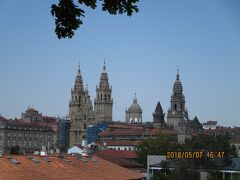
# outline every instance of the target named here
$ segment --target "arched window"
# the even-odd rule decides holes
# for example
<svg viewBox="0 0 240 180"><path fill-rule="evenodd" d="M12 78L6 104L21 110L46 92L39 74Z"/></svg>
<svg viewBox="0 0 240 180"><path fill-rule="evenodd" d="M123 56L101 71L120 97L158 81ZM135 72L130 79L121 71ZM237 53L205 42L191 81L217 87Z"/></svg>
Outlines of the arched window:
<svg viewBox="0 0 240 180"><path fill-rule="evenodd" d="M86 123L84 123L84 129L86 129ZM83 138L85 137L84 135Z"/></svg>
<svg viewBox="0 0 240 180"><path fill-rule="evenodd" d="M174 110L177 111L177 104L174 104Z"/></svg>

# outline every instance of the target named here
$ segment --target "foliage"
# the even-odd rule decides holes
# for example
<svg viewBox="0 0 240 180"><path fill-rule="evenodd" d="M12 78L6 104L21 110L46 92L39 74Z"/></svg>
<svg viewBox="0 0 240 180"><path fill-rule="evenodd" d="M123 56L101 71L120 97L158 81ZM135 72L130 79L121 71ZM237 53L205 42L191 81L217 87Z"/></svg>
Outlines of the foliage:
<svg viewBox="0 0 240 180"><path fill-rule="evenodd" d="M201 135L194 137L191 139L186 141L186 142L182 147L184 151L200 151L200 150L204 152L205 156L201 158L197 159L198 158L193 159L194 161L195 166L196 166L208 169L215 169L224 166L229 165L231 162L231 157L235 157L237 156L237 152L235 148L230 145L228 136L215 136L217 137L206 135ZM224 152L224 154L223 158L210 158L206 156L206 154L210 152Z"/></svg>
<svg viewBox="0 0 240 180"><path fill-rule="evenodd" d="M59 0L59 4L52 4L51 9L51 13L55 18L55 26L56 24L55 32L57 36L59 39L69 37L67 38L72 38L74 35L74 31L78 29L83 23L82 21L82 17L86 17L84 15L85 11L82 9L78 7L77 3L74 2L74 0ZM138 12L138 8L135 4L140 0L98 0L103 3L102 4L102 10L107 12L112 15L121 14L125 13L129 16L131 16L134 12ZM97 0L79 0L77 1L79 5L84 5L94 10L97 6Z"/></svg>
<svg viewBox="0 0 240 180"><path fill-rule="evenodd" d="M170 142L173 141L173 137L161 135L155 138L150 139L146 139L140 142L137 148L137 152L141 163L147 165L147 155L166 155L167 151L170 151L172 147L172 145L170 145Z"/></svg>
<svg viewBox="0 0 240 180"><path fill-rule="evenodd" d="M155 139L144 140L139 144L138 149L138 154L141 159L141 163L147 164L147 155L166 155L166 151L173 151L180 152L178 151L188 152L192 152L203 151L204 156L200 158L184 159L177 159L177 168L171 172L168 168L170 161L162 161L161 166L163 169L159 171L154 175L152 179L165 179L165 175L169 180L184 179L198 179L199 175L198 170L201 169L205 169L209 170L211 178L212 180L218 179L221 175L218 170L222 167L229 165L231 162L231 158L237 156L237 152L235 148L230 145L228 136L218 136L200 135L193 137L190 139L186 140L185 144L180 145L168 143L174 140L170 137L161 135ZM211 158L206 156L207 152L224 152L224 156L221 158Z"/></svg>
<svg viewBox="0 0 240 180"><path fill-rule="evenodd" d="M10 154L19 154L20 150L20 148L17 144L17 146L12 146L10 152Z"/></svg>

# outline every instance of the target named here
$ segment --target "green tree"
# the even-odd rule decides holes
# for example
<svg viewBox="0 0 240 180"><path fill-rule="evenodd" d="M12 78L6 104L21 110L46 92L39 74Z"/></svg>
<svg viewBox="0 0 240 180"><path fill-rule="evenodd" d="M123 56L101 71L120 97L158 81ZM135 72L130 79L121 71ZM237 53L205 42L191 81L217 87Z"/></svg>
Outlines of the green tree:
<svg viewBox="0 0 240 180"><path fill-rule="evenodd" d="M77 3L72 0L59 0L59 4L52 4L51 9L51 13L55 18L55 26L56 24L55 32L57 36L59 39L69 37L67 38L72 38L74 35L74 31L78 29L83 23L82 19L84 16L85 11L77 6L80 5L84 6L83 5L92 9L95 9L97 6L97 0L78 0ZM99 2L102 2L102 10L107 12L112 15L120 14L124 14L125 13L129 16L130 16L135 12L139 12L138 8L135 4L140 0L99 0Z"/></svg>
<svg viewBox="0 0 240 180"><path fill-rule="evenodd" d="M137 152L141 163L147 165L147 156L150 155L166 155L167 151L170 151L173 147L172 143L170 143L176 140L172 137L171 136L159 135L159 136L155 138L142 140L139 144L137 148L138 149Z"/></svg>
<svg viewBox="0 0 240 180"><path fill-rule="evenodd" d="M10 154L19 154L20 150L20 147L18 145L16 146L11 147Z"/></svg>
<svg viewBox="0 0 240 180"><path fill-rule="evenodd" d="M204 156L201 158L197 158L193 159L194 161L195 166L196 166L208 169L216 169L230 164L231 162L231 158L237 156L237 153L236 148L232 147L229 142L229 137L227 136L218 136L200 135L192 138L186 141L186 143L181 148L185 151L198 151L200 150L204 152ZM217 157L216 151L217 152L222 152L225 154L221 157ZM212 152L214 153L214 157L212 158L208 156L207 155L207 154Z"/></svg>
<svg viewBox="0 0 240 180"><path fill-rule="evenodd" d="M168 136L161 135L154 139L142 140L138 147L138 154L140 159L141 157L141 162L146 165L147 163L147 155L165 155L169 151L176 151L191 152L204 151L202 158L182 159L177 159L177 168L170 173L168 170L169 169L168 164L161 164L162 169L152 178L155 179L162 179L166 177L170 180L183 179L198 179L199 175L197 170L202 168L204 169L208 169L213 180L218 179L221 175L218 170L222 168L221 167L229 165L232 157L237 157L237 153L236 148L232 147L229 142L229 136L217 136L201 135L195 136L190 139L186 140L185 144L180 145L172 143L174 139ZM221 158L207 157L207 152L224 152L224 154ZM170 165L172 161L168 161ZM166 175L164 174L166 169Z"/></svg>

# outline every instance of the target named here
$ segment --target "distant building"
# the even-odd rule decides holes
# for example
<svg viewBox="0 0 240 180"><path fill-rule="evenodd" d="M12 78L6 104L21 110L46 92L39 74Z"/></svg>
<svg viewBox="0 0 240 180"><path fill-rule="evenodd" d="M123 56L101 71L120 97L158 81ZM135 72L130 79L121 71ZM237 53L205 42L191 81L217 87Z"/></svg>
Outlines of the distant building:
<svg viewBox="0 0 240 180"><path fill-rule="evenodd" d="M23 113L22 114L21 119L18 120L20 121L29 123L28 122L38 123L36 124L43 126L51 127L53 131L53 140L54 148L56 148L57 142L57 119L56 117L44 116L35 109L33 108L28 107L28 109Z"/></svg>
<svg viewBox="0 0 240 180"><path fill-rule="evenodd" d="M156 106L155 110L153 114L153 124L155 128L165 128L166 126L166 124L164 119L165 113L164 115L162 107L159 101Z"/></svg>
<svg viewBox="0 0 240 180"><path fill-rule="evenodd" d="M179 128L179 124L183 124L188 118L188 112L186 108L185 107L185 97L183 93L183 88L180 79L179 70L177 73L176 79L173 86L173 92L171 98L170 105L171 105L168 111L167 117L167 121L168 127L172 128L176 130Z"/></svg>
<svg viewBox="0 0 240 180"><path fill-rule="evenodd" d="M70 119L66 117L67 118L58 118L58 122L57 139L57 148L59 148L61 150L65 151L69 146L69 140L70 124Z"/></svg>
<svg viewBox="0 0 240 180"><path fill-rule="evenodd" d="M139 172L145 172L145 170L144 165L143 165L139 163L138 164L139 160L137 153L134 151L116 150L112 150L108 149L108 150L101 151L96 153L96 156L101 158L118 165L124 167L128 169L132 172L132 171ZM125 179L125 178L126 177L122 178ZM115 177L114 179L116 179Z"/></svg>
<svg viewBox="0 0 240 180"><path fill-rule="evenodd" d="M53 132L52 128L46 126L42 126L37 123L31 122L25 122L17 120L11 121L13 120L9 120L4 119L0 120L0 150L4 153L9 153L12 147L14 146L18 146L20 147L20 151L28 152L32 152L35 150L39 150L44 146L50 149L54 147L53 136L54 132Z"/></svg>
<svg viewBox="0 0 240 180"><path fill-rule="evenodd" d="M32 108L28 107L28 108L23 114L22 112L22 116L21 119L26 122L43 122L43 118L41 113L40 113L36 110Z"/></svg>
<svg viewBox="0 0 240 180"><path fill-rule="evenodd" d="M136 94L135 92L135 96L133 100L133 104L126 110L125 115L125 119L126 123L131 123L135 124L133 123L141 124L142 122L142 109L138 103L137 100Z"/></svg>
<svg viewBox="0 0 240 180"><path fill-rule="evenodd" d="M101 141L114 140L119 141L117 140L129 141L127 140L133 141L147 139L151 137L157 136L160 132L159 129L151 128L147 128L146 126L137 124L119 123L118 125L117 123L115 124L109 125L107 129L99 134L99 140Z"/></svg>
<svg viewBox="0 0 240 180"><path fill-rule="evenodd" d="M78 71L78 72L76 77L74 86L71 90L71 99L69 103L69 115L71 123L70 126L70 147L82 145L82 141L83 142L87 140L87 127L94 119L94 114L92 104L92 102L89 95L88 89L83 87L83 81L82 76L80 70L80 65Z"/></svg>
<svg viewBox="0 0 240 180"><path fill-rule="evenodd" d="M186 107L185 106L185 97L183 93L183 88L182 84L180 80L179 70L178 69L176 79L173 86L173 92L171 97L170 106L167 116L167 124L168 128L175 129L178 133L178 143L184 143L186 139L189 139L193 133L198 133L202 131L202 125L199 121L197 117L195 117L192 121L188 116L188 111Z"/></svg>
<svg viewBox="0 0 240 180"><path fill-rule="evenodd" d="M108 79L108 75L106 71L105 61L104 63L103 70L101 76L99 86L96 87L96 97L94 101L94 111L93 108L92 103L87 87L84 90L83 84L83 80L82 76L80 72L80 65L77 74L75 81L74 88L71 89L71 99L69 103L69 116L71 120L70 127L70 146L77 146L82 145L86 143L88 138L87 135L87 128L89 125L98 123L102 122L111 123L112 119L112 111L113 105L112 92L112 88L109 84Z"/></svg>
<svg viewBox="0 0 240 180"><path fill-rule="evenodd" d="M112 88L109 84L108 79L108 74L107 74L105 62L104 63L103 70L101 74L100 81L99 85L96 88L96 97L94 101L94 108L95 122L108 122L108 123L112 122L113 101L112 96Z"/></svg>
<svg viewBox="0 0 240 180"><path fill-rule="evenodd" d="M131 141L127 140L129 141L125 140L127 141L121 140L123 141L115 140L108 140L110 141L105 141L99 142L103 145L107 147L107 149L117 150L126 151L135 151L137 150L137 146L139 143L139 141Z"/></svg>
<svg viewBox="0 0 240 180"><path fill-rule="evenodd" d="M217 121L207 121L207 123L203 123L203 129L216 129L217 125Z"/></svg>

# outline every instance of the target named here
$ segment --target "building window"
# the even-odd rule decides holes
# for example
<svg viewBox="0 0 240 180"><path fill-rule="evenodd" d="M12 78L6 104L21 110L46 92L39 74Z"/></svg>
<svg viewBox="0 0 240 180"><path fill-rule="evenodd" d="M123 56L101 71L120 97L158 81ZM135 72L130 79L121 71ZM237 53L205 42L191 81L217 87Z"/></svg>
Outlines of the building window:
<svg viewBox="0 0 240 180"><path fill-rule="evenodd" d="M120 148L117 149L120 150Z"/></svg>
<svg viewBox="0 0 240 180"><path fill-rule="evenodd" d="M177 104L174 104L174 110L177 111Z"/></svg>
<svg viewBox="0 0 240 180"><path fill-rule="evenodd" d="M130 151L133 149L129 148L129 152Z"/></svg>

